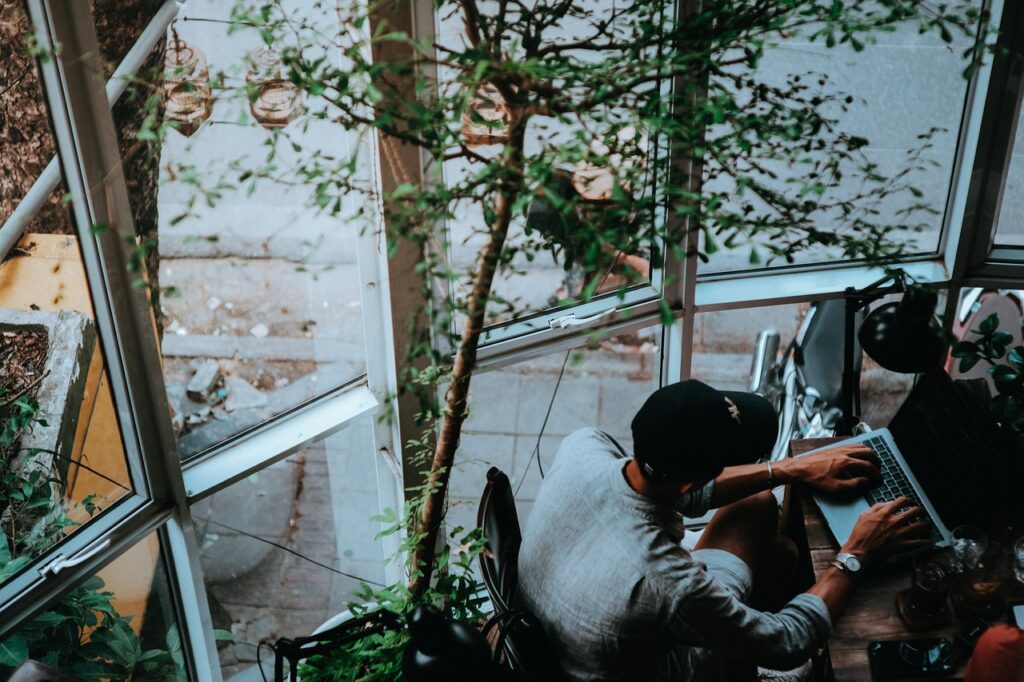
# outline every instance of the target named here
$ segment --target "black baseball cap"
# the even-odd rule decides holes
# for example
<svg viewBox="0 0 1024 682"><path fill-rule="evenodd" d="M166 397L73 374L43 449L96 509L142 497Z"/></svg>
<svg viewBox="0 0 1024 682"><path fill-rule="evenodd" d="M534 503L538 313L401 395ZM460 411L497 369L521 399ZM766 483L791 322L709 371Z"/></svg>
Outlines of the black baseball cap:
<svg viewBox="0 0 1024 682"><path fill-rule="evenodd" d="M717 476L724 467L754 462L770 453L777 439L778 425L776 411L768 400L753 393L720 391L697 380L688 380L664 387L654 392L635 415L631 426L634 444L634 455L645 478L655 483L670 482L676 483L705 482Z"/></svg>

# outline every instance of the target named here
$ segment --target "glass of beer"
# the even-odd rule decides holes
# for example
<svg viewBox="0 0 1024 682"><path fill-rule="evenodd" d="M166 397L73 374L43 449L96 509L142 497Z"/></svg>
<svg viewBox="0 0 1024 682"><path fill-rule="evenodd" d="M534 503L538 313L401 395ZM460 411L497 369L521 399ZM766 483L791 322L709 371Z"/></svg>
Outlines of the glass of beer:
<svg viewBox="0 0 1024 682"><path fill-rule="evenodd" d="M1002 548L997 543L989 542L986 551L979 557L974 566L965 572L962 583L962 594L964 603L971 611L980 612L987 612L998 608L1001 602L1001 596L1002 578L1001 574Z"/></svg>

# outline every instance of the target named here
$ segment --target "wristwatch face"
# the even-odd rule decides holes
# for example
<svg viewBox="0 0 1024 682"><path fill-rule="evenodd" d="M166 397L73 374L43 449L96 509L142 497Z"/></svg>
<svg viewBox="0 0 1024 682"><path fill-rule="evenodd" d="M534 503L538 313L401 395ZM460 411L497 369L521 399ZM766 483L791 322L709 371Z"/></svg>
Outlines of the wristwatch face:
<svg viewBox="0 0 1024 682"><path fill-rule="evenodd" d="M861 568L861 564L858 558L854 554L845 553L836 558L851 572L858 572Z"/></svg>

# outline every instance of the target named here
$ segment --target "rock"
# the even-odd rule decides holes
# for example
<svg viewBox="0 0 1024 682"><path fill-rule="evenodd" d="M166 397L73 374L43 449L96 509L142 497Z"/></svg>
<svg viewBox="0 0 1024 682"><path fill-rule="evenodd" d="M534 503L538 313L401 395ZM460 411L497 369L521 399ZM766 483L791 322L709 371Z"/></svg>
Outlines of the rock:
<svg viewBox="0 0 1024 682"><path fill-rule="evenodd" d="M36 423L19 436L18 467L30 460L32 469L43 471L65 481L69 468L69 462L79 456L80 441L75 437L79 430L79 420L84 411L90 364L97 350L95 326L87 316L70 310L54 312L27 311L0 308L0 330L10 333L26 329L45 333L48 347L42 377L35 390L35 399L38 403L39 415L46 420ZM27 456L33 450L38 450L38 456Z"/></svg>
<svg viewBox="0 0 1024 682"><path fill-rule="evenodd" d="M180 433L183 427L185 416L182 410L182 406L185 396L185 386L179 381L169 380L166 385L167 399L173 430L176 435Z"/></svg>
<svg viewBox="0 0 1024 682"><path fill-rule="evenodd" d="M258 338L263 338L269 335L269 329L266 324L260 323L250 329L251 335Z"/></svg>
<svg viewBox="0 0 1024 682"><path fill-rule="evenodd" d="M211 413L211 408L207 406L204 406L197 411L189 414L185 418L185 422L191 426L195 426L204 423L209 420Z"/></svg>
<svg viewBox="0 0 1024 682"><path fill-rule="evenodd" d="M220 367L218 362L214 360L206 360L200 364L189 381L186 389L186 393L189 398L198 402L205 402L208 396L215 387L220 376Z"/></svg>
<svg viewBox="0 0 1024 682"><path fill-rule="evenodd" d="M225 387L227 391L227 397L223 407L229 412L246 409L264 407L269 403L266 395L239 377L227 376L225 380Z"/></svg>
<svg viewBox="0 0 1024 682"><path fill-rule="evenodd" d="M237 660L241 662L252 663L257 662L256 650L256 646L246 643L234 643L234 653Z"/></svg>
<svg viewBox="0 0 1024 682"><path fill-rule="evenodd" d="M216 296L211 296L207 301L207 307L212 311L213 311L220 307L222 302L220 298Z"/></svg>
<svg viewBox="0 0 1024 682"><path fill-rule="evenodd" d="M271 615L267 615L249 623L246 628L246 641L255 644L272 641L276 636L279 625L277 619Z"/></svg>

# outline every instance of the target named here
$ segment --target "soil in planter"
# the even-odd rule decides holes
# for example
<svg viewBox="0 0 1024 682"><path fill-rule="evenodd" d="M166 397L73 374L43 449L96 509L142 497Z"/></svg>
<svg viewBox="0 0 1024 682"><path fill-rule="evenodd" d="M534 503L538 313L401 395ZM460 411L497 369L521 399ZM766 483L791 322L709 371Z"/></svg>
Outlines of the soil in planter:
<svg viewBox="0 0 1024 682"><path fill-rule="evenodd" d="M43 329L36 330L20 329L0 332L0 425L6 424L12 412L13 404L23 397L34 398L43 379L49 344L47 332ZM14 453L5 451L0 445L0 461L7 461Z"/></svg>

